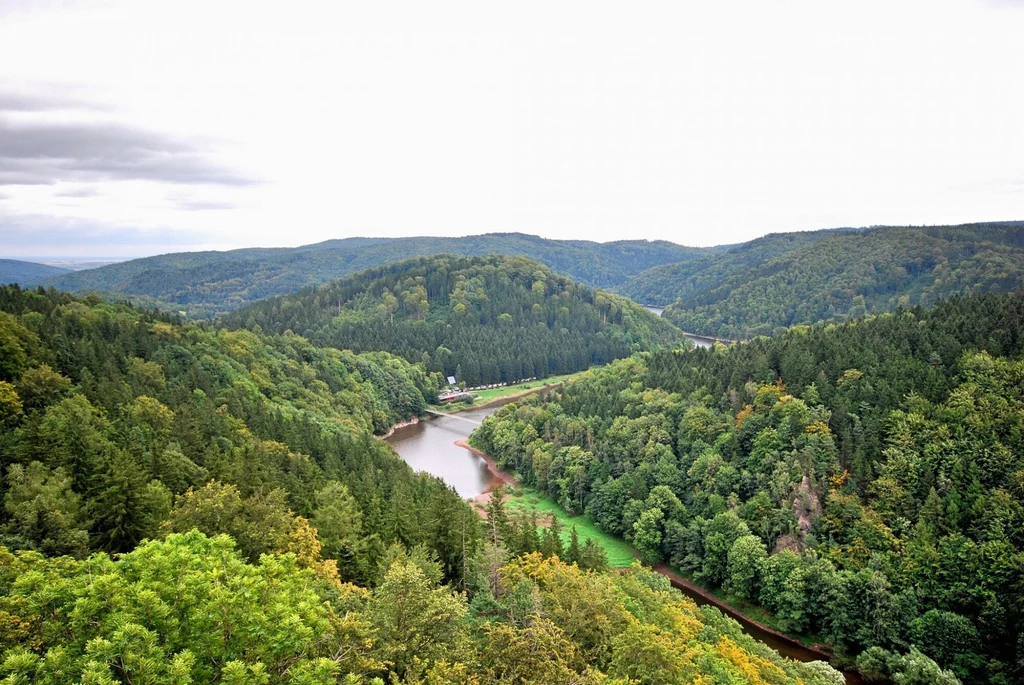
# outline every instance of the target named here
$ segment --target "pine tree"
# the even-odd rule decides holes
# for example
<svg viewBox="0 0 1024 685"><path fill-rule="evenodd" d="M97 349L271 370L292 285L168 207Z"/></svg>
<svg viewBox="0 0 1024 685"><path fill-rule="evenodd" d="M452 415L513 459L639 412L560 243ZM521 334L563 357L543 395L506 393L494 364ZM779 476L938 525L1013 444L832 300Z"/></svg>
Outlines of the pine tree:
<svg viewBox="0 0 1024 685"><path fill-rule="evenodd" d="M495 546L507 545L511 540L513 533L512 528L504 502L504 488L500 486L491 491L485 510L487 522L487 536L490 543Z"/></svg>
<svg viewBox="0 0 1024 685"><path fill-rule="evenodd" d="M94 545L109 552L126 552L132 550L142 540L155 534L157 525L170 508L170 492L156 480L147 484L144 471L129 454L112 447L104 465L96 478L90 510L93 520Z"/></svg>
<svg viewBox="0 0 1024 685"><path fill-rule="evenodd" d="M580 567L584 569L599 572L607 570L609 566L606 554L603 548L592 538L588 538L585 542L581 555Z"/></svg>
<svg viewBox="0 0 1024 685"><path fill-rule="evenodd" d="M573 524L570 534L570 542L565 551L564 558L565 563L581 565L583 551L581 547L577 529Z"/></svg>

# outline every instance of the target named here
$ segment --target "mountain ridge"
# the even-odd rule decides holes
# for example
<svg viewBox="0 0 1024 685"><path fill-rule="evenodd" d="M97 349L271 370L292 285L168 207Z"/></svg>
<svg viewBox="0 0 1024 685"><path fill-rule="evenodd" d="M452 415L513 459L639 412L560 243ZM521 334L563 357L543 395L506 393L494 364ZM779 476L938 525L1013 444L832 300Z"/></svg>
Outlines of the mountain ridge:
<svg viewBox="0 0 1024 685"><path fill-rule="evenodd" d="M170 253L116 264L50 279L45 284L74 292L95 292L115 299L130 299L143 306L155 306L200 317L222 314L259 299L284 294L368 268L419 256L449 253L472 255L499 254L527 257L541 262L555 271L595 287L606 287L624 281L628 276L655 265L683 261L716 251L722 248L690 248L663 241L617 241L610 243L552 240L521 233L494 233L456 238L349 238L332 240L296 248L246 248L225 252Z"/></svg>
<svg viewBox="0 0 1024 685"><path fill-rule="evenodd" d="M666 306L665 317L685 330L700 334L734 338L773 333L784 327L821 321L837 321L895 310L898 306L929 305L942 298L970 292L1007 292L1024 286L1024 221L950 226L906 227L882 227L768 235L730 249L724 253L682 263L652 267L612 290L646 303Z"/></svg>
<svg viewBox="0 0 1024 685"><path fill-rule="evenodd" d="M0 284L6 284L17 283L22 286L32 286L49 278L72 272L72 270L62 267L57 267L41 263L11 259L0 259Z"/></svg>

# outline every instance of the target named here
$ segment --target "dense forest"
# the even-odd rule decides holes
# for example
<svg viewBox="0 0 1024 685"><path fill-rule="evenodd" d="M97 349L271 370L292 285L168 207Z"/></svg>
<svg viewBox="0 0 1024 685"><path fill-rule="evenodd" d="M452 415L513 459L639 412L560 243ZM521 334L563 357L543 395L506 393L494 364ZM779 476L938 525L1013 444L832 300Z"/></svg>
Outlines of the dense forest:
<svg viewBox="0 0 1024 685"><path fill-rule="evenodd" d="M732 338L774 333L795 324L845 320L892 311L901 306L929 306L942 298L968 293L1007 292L1024 286L1024 224L1017 223L940 227L875 228L867 230L837 230L769 235L736 247L723 254L679 264L656 267L617 287L617 291L643 303L668 305L664 317L688 332Z"/></svg>
<svg viewBox="0 0 1024 685"><path fill-rule="evenodd" d="M382 349L473 386L577 371L643 350L687 344L681 332L626 298L581 286L535 262L521 257L440 255L415 259L369 270L322 286L252 304L224 318L225 324L278 333L293 331L320 345L364 351Z"/></svg>
<svg viewBox="0 0 1024 685"><path fill-rule="evenodd" d="M273 295L281 295L365 269L415 257L446 253L469 255L505 254L530 258L591 287L609 287L653 266L689 260L724 248L690 248L663 241L619 241L606 243L550 240L518 233L500 233L456 238L353 238L329 241L303 247L270 249L254 248L220 252L178 253L137 259L47 280L46 285L73 292L96 292L115 300L129 299L138 304L184 313L191 317L212 316Z"/></svg>
<svg viewBox="0 0 1024 685"><path fill-rule="evenodd" d="M825 641L869 677L909 682L903 659L930 659L968 683L1024 683L1024 294L955 297L928 310L917 307L843 324L798 326L774 338L761 337L732 347L641 354L587 374L555 395L504 407L473 434L472 443L574 512L587 512L604 530L626 537L650 563L668 562L701 583L721 589L734 603L762 605L782 629Z"/></svg>
<svg viewBox="0 0 1024 685"><path fill-rule="evenodd" d="M361 354L319 347L296 335L224 330L88 298L11 286L0 292L0 683L347 683L650 683L734 682L838 685L843 677L824 663L794 664L751 638L714 608L700 608L639 565L624 573L602 573L603 556L590 545L568 544L524 515L506 512L495 497L486 526L452 490L433 477L415 473L375 434L420 411L437 390L438 376L385 352Z"/></svg>
<svg viewBox="0 0 1024 685"><path fill-rule="evenodd" d="M44 264L8 259L0 259L0 284L18 283L22 287L35 285L43 280L71 272L71 270L63 267L57 267Z"/></svg>

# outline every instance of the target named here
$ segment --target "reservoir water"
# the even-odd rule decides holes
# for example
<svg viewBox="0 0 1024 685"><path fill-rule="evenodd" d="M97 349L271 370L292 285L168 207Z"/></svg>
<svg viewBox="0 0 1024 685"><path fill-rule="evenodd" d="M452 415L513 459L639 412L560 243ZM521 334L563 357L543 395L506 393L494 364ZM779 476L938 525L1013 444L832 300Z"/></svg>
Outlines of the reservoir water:
<svg viewBox="0 0 1024 685"><path fill-rule="evenodd" d="M415 424L397 428L387 441L414 470L427 472L440 478L450 485L464 498L472 498L486 491L492 483L492 477L484 460L470 451L454 444L457 440L464 440L481 421L499 408L502 404L494 404L489 406L465 411L449 417L429 416Z"/></svg>
<svg viewBox="0 0 1024 685"><path fill-rule="evenodd" d="M454 444L460 440L465 440L480 422L503 405L517 398L510 398L488 406L469 410L450 416L429 416L414 424L397 428L387 440L401 457L415 470L427 472L440 478L450 485L463 497L469 499L487 491L499 481L489 472L486 461L469 450ZM802 661L820 660L822 656L798 644L763 630L741 615L725 611L738 621L747 633L788 657ZM673 586L701 605L710 603L708 599L684 585L673 580ZM846 674L848 683L860 683L855 674Z"/></svg>
<svg viewBox="0 0 1024 685"><path fill-rule="evenodd" d="M698 347L702 347L709 348L713 346L716 339L683 332L685 333L683 334ZM665 307L650 305L642 305L644 308L660 317L664 313Z"/></svg>

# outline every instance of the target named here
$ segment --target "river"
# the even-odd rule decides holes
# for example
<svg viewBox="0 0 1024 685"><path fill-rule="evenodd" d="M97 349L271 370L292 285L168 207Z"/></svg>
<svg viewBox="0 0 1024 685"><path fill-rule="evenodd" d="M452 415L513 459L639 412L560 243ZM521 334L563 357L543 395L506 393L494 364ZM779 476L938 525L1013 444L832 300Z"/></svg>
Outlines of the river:
<svg viewBox="0 0 1024 685"><path fill-rule="evenodd" d="M716 341L714 338L706 337L684 332L685 337L694 343L698 347L711 348ZM660 317L664 313L665 307L650 305L642 305L644 308Z"/></svg>
<svg viewBox="0 0 1024 685"><path fill-rule="evenodd" d="M401 457L416 470L425 471L439 477L454 488L462 497L469 499L490 490L498 481L490 472L484 459L455 443L468 437L476 425L503 405L517 398L508 398L487 406L464 411L452 416L430 416L414 424L397 428L387 440ZM802 661L822 660L822 654L806 648L790 639L767 630L694 588L687 586L685 580L666 573L674 586L700 605L715 604L727 614L736 619L747 633L788 657ZM846 674L848 683L860 683L855 674Z"/></svg>
<svg viewBox="0 0 1024 685"><path fill-rule="evenodd" d="M395 429L388 441L396 451L414 470L425 471L442 479L464 498L470 499L488 490L492 484L493 478L484 460L467 449L454 445L456 441L466 439L475 427L470 421L478 423L501 407L500 403L485 407L470 409L448 417L430 416L414 424Z"/></svg>

